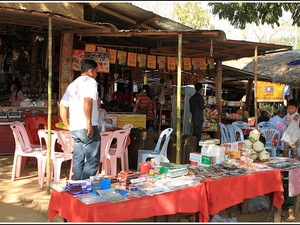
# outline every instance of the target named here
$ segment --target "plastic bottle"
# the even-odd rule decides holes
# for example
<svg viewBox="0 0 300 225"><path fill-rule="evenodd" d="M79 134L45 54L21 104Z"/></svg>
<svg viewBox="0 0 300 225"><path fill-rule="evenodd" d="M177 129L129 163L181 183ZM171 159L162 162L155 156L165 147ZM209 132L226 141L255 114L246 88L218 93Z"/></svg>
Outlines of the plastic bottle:
<svg viewBox="0 0 300 225"><path fill-rule="evenodd" d="M154 175L155 171L153 167L151 167L149 173L149 175Z"/></svg>

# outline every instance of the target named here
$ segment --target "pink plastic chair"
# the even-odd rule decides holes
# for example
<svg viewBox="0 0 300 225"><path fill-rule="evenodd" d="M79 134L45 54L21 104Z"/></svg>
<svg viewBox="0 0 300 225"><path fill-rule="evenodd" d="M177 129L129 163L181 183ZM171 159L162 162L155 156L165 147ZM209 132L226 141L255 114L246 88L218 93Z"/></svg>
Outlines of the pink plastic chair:
<svg viewBox="0 0 300 225"><path fill-rule="evenodd" d="M30 143L29 137L23 124L19 122L14 122L14 123L10 125L11 129L12 129L15 141L15 150L13 164L12 175L11 180L14 181L15 177L19 177L20 176L21 166L22 157L34 157L37 159L38 171L38 175L40 188L44 187L43 186L44 174L45 170L43 169L45 164L46 164L46 157L47 151L45 148L37 147L33 147Z"/></svg>
<svg viewBox="0 0 300 225"><path fill-rule="evenodd" d="M65 161L72 160L73 155L69 150L69 149L66 144L65 141L59 131L53 130L51 130L51 147L50 145L51 153L51 174L54 174L54 182L56 182L60 181L61 167L63 161ZM47 146L48 146L48 130L44 129L39 129L38 132L40 143L42 143L42 139L44 139ZM55 145L57 141L62 147L63 152L61 152L55 151ZM71 161L71 165L69 179L71 179L72 173L72 161ZM45 172L45 166L43 169L44 169Z"/></svg>
<svg viewBox="0 0 300 225"><path fill-rule="evenodd" d="M110 170L108 166L107 159L108 152L111 145L112 139L114 132L110 131L108 132L100 132L101 138L100 153L100 157L101 169L100 171L102 175L110 175ZM97 173L98 175L99 173L99 169Z"/></svg>
<svg viewBox="0 0 300 225"><path fill-rule="evenodd" d="M117 173L117 159L120 158L121 160L121 169L124 170L128 170L128 156L127 145L128 137L130 133L130 130L117 130L112 133L114 133L112 139L116 138L117 141L115 146L110 146L109 151L107 157L107 159L109 159L111 175L116 177Z"/></svg>

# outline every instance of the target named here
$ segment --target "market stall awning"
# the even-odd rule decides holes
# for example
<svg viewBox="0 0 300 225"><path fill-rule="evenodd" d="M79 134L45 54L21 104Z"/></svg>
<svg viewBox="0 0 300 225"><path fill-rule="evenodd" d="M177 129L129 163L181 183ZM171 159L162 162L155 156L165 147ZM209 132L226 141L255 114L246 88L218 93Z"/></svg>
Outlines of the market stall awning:
<svg viewBox="0 0 300 225"><path fill-rule="evenodd" d="M77 19L50 12L44 12L32 10L26 10L18 9L10 7L0 7L0 24L1 26L0 31L7 32L11 30L5 30L5 24L26 26L34 28L43 29L48 30L48 18L51 17L53 25L53 30L72 31L79 34L85 30L85 32L96 29L98 33L104 32L117 31L116 27L110 23L96 23Z"/></svg>

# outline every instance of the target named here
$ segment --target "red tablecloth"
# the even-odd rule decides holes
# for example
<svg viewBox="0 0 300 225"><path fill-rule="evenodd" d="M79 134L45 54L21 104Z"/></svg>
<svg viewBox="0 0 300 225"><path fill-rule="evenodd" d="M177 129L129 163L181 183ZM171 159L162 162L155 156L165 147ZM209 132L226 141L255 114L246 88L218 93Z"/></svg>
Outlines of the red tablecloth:
<svg viewBox="0 0 300 225"><path fill-rule="evenodd" d="M206 193L204 184L199 185L190 187L184 189L166 193L152 196L146 196L138 198L131 197L130 200L118 203L112 203L104 202L87 205L74 197L72 195L65 192L60 193L54 190L51 191L51 197L48 209L48 222L58 214L69 222L115 222L124 221L141 218L146 218L154 216L169 215L179 213L193 213L200 212L200 220L204 221L208 221L208 214L206 198Z"/></svg>
<svg viewBox="0 0 300 225"><path fill-rule="evenodd" d="M252 198L256 196L264 195L269 193L274 192L274 196L273 205L278 208L283 204L284 200L282 178L280 170L273 170L269 171L261 171L254 174L250 174L234 177L226 177L219 180L203 181L205 185L207 196L208 207L208 211L209 215L217 214L219 212L229 207L243 202L244 199Z"/></svg>

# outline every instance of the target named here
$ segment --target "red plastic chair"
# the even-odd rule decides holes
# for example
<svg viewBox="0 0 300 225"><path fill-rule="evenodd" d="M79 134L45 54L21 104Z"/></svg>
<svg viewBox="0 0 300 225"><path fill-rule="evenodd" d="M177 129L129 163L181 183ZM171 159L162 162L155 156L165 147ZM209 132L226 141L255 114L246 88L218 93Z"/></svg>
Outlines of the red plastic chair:
<svg viewBox="0 0 300 225"><path fill-rule="evenodd" d="M59 116L55 115L52 115L51 118L51 130L57 130L57 128L55 126L56 123L61 122L62 122L62 120Z"/></svg>
<svg viewBox="0 0 300 225"><path fill-rule="evenodd" d="M47 121L43 116L35 115L31 115L33 116L29 116L25 117L24 121L25 123L25 128L27 132L31 143L36 145L40 145L38 133L39 128L40 129L47 129Z"/></svg>

